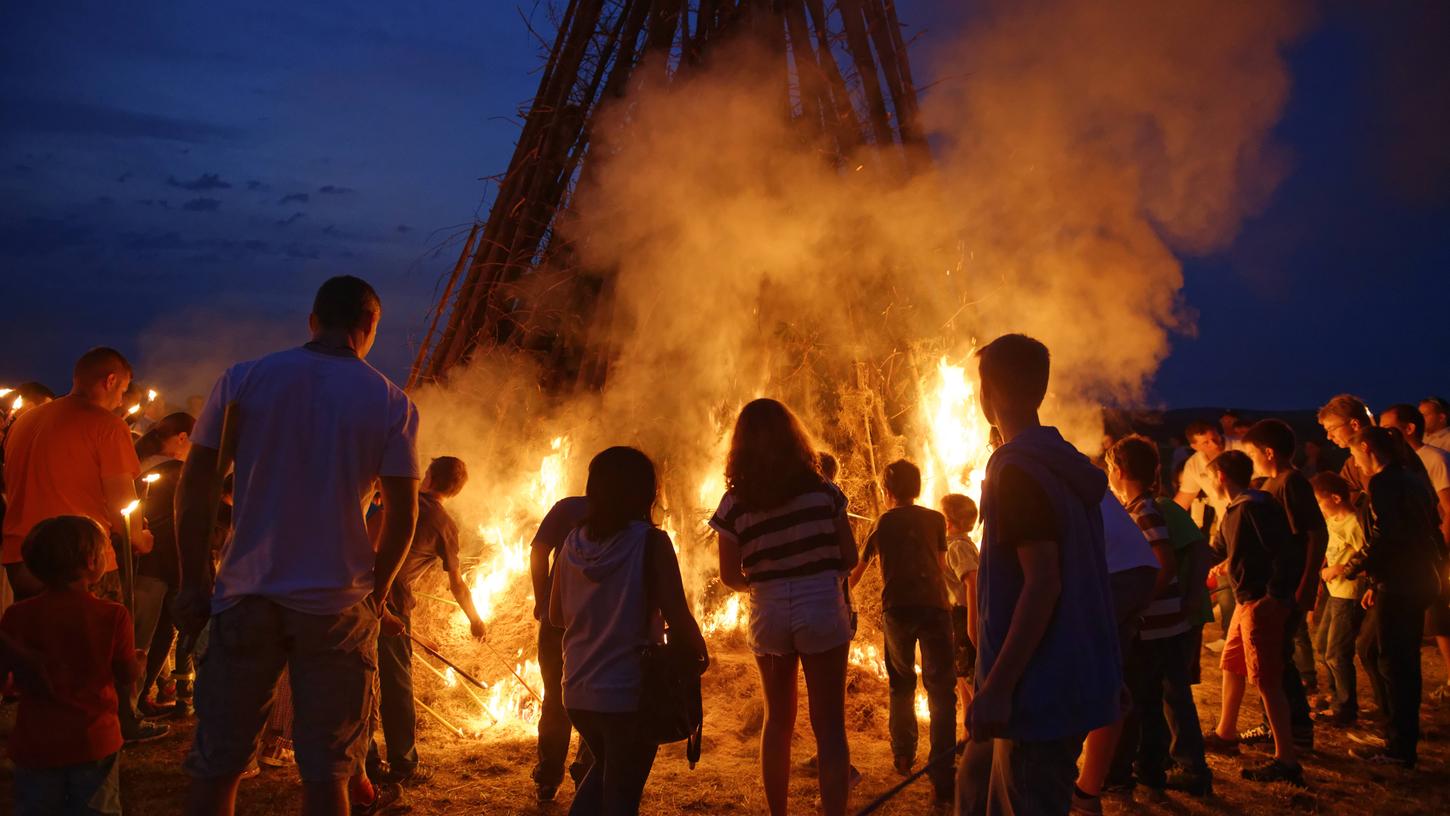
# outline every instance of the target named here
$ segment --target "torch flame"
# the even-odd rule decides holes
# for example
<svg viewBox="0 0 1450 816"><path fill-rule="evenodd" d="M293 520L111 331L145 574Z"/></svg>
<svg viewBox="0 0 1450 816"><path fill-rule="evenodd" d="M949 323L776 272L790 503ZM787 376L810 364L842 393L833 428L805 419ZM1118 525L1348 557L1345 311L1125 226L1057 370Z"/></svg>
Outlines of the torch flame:
<svg viewBox="0 0 1450 816"><path fill-rule="evenodd" d="M123 516L128 518L139 506L139 500L133 500L124 507L122 508L121 512Z"/></svg>
<svg viewBox="0 0 1450 816"><path fill-rule="evenodd" d="M150 473L143 477L142 481L148 484L153 484L161 478L159 473Z"/></svg>
<svg viewBox="0 0 1450 816"><path fill-rule="evenodd" d="M141 408L140 404L136 404L127 409L127 415L133 415L139 412Z"/></svg>
<svg viewBox="0 0 1450 816"><path fill-rule="evenodd" d="M18 394L12 403L12 411L18 411L22 407L23 403L23 397Z"/></svg>
<svg viewBox="0 0 1450 816"><path fill-rule="evenodd" d="M158 396L158 392L151 388L148 392L148 401L154 402Z"/></svg>
<svg viewBox="0 0 1450 816"><path fill-rule="evenodd" d="M6 387L4 388L0 388L0 397L3 397L11 393L12 393L13 389Z"/></svg>

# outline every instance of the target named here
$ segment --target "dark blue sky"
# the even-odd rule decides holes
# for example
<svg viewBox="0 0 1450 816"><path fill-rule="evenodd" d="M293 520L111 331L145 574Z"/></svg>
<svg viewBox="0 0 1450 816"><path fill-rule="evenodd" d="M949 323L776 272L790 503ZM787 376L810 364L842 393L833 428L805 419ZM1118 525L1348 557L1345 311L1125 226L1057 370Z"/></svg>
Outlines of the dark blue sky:
<svg viewBox="0 0 1450 816"><path fill-rule="evenodd" d="M70 359L97 342L117 345L177 390L200 391L221 364L302 337L309 294L327 276L350 271L376 283L385 301L385 329L373 360L391 375L403 377L439 277L457 256L454 239L489 192L483 178L505 169L517 130L516 111L534 91L540 55L512 1L392 4L369 0L322 10L303 3L15 3L0 26L0 270L6 295L0 321L0 384L38 377L63 391ZM1448 4L1424 2L1368 13L1334 2L1290 55L1295 86L1278 134L1292 155L1293 170L1265 212L1246 225L1234 247L1213 258L1188 259L1185 299L1198 314L1197 335L1177 337L1152 396L1167 405L1310 406L1339 390L1358 391L1377 404L1450 391L1450 321L1445 320L1450 268L1450 71L1445 54ZM902 18L923 34L916 64L926 74L957 3L901 0Z"/></svg>

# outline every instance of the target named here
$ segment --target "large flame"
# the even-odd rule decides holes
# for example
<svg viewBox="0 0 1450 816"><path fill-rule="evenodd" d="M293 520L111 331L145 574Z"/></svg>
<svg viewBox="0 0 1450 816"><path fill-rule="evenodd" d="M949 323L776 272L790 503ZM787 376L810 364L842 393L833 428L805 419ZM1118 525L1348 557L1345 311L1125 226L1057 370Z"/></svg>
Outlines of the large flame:
<svg viewBox="0 0 1450 816"><path fill-rule="evenodd" d="M979 502L987 461L990 455L990 428L982 413L975 382L969 378L965 366L953 364L948 357L941 357L935 376L920 383L919 411L927 435L922 444L923 491L920 502L927 507L937 507L942 497L950 493L962 493Z"/></svg>

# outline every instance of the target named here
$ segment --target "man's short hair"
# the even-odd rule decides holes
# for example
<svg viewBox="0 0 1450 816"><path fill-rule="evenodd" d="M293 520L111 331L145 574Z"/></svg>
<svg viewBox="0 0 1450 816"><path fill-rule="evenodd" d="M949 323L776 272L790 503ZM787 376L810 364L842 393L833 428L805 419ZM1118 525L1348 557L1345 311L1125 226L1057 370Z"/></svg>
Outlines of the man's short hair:
<svg viewBox="0 0 1450 816"><path fill-rule="evenodd" d="M109 543L105 533L97 522L86 516L65 515L39 521L31 530L22 543L21 554L26 567L34 576L48 587L61 588L80 578Z"/></svg>
<svg viewBox="0 0 1450 816"><path fill-rule="evenodd" d="M1337 418L1347 423L1352 420L1358 420L1364 427L1371 427L1375 425L1374 418L1368 406L1361 399L1349 394L1341 394L1334 397L1318 410L1317 418L1321 423L1328 418Z"/></svg>
<svg viewBox="0 0 1450 816"><path fill-rule="evenodd" d="M1317 495L1338 497L1346 505L1351 505L1352 491L1347 480L1339 474L1331 471L1322 471L1310 479L1314 491Z"/></svg>
<svg viewBox="0 0 1450 816"><path fill-rule="evenodd" d="M1450 401L1438 396L1429 396L1421 400L1420 405L1428 404L1433 405L1441 414L1450 414Z"/></svg>
<svg viewBox="0 0 1450 816"><path fill-rule="evenodd" d="M381 309L380 299L371 285L356 276L345 275L331 278L323 283L316 294L312 310L322 328L338 330L352 330L363 324L366 315L379 313Z"/></svg>
<svg viewBox="0 0 1450 816"><path fill-rule="evenodd" d="M1200 419L1190 422L1185 429L1185 436L1190 445L1196 437L1207 433L1222 434L1220 426L1209 421Z"/></svg>
<svg viewBox="0 0 1450 816"><path fill-rule="evenodd" d="M883 477L884 486L887 492L896 499L903 502L916 499L921 494L921 474L919 468L909 461L902 459L891 463L886 466Z"/></svg>
<svg viewBox="0 0 1450 816"><path fill-rule="evenodd" d="M1160 458L1157 445L1145 437L1137 434L1132 434L1117 441L1109 450L1106 458L1110 465L1121 472L1132 481L1149 488L1156 487L1160 465Z"/></svg>
<svg viewBox="0 0 1450 816"><path fill-rule="evenodd" d="M435 492L448 496L456 495L467 482L468 476L466 465L461 459L451 456L443 456L433 459L428 468L427 473L431 489Z"/></svg>
<svg viewBox="0 0 1450 816"><path fill-rule="evenodd" d="M1395 418L1394 425L1413 425L1413 431L1405 435L1416 443L1422 443L1424 434L1424 419L1417 406L1404 403L1389 405L1382 413L1392 413Z"/></svg>
<svg viewBox="0 0 1450 816"><path fill-rule="evenodd" d="M1262 420L1252 425L1244 436L1244 441L1257 447L1273 451L1276 459L1280 464L1286 464L1292 459L1296 445L1296 435L1288 424L1278 419L1271 418Z"/></svg>
<svg viewBox="0 0 1450 816"><path fill-rule="evenodd" d="M84 353L76 362L73 369L73 377L75 382L83 386L90 386L102 381L111 374L123 374L128 377L133 376L132 364L118 351L109 347L95 347Z"/></svg>
<svg viewBox="0 0 1450 816"><path fill-rule="evenodd" d="M1223 474L1230 482L1236 485L1247 487L1251 482L1254 468L1252 460L1243 451L1231 450L1221 454L1210 463L1210 467L1216 471Z"/></svg>
<svg viewBox="0 0 1450 816"><path fill-rule="evenodd" d="M979 513L977 505L969 496L954 493L943 496L941 500L941 508L944 515L956 528L969 531L975 527Z"/></svg>
<svg viewBox="0 0 1450 816"><path fill-rule="evenodd" d="M976 351L982 383L992 383L995 391L1003 396L1017 408L1035 410L1040 406L1046 395L1050 371L1050 354L1048 348L1040 341L1022 334L1005 334Z"/></svg>

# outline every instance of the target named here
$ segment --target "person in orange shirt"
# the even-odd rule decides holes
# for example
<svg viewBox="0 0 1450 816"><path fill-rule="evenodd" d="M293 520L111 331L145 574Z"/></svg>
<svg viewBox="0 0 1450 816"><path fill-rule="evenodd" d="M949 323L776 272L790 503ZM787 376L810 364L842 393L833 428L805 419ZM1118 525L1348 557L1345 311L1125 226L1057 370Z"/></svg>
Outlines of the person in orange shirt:
<svg viewBox="0 0 1450 816"><path fill-rule="evenodd" d="M128 426L115 414L133 375L129 362L115 349L100 347L87 352L75 363L71 393L22 414L11 427L4 446L4 477L9 501L4 520L0 559L18 601L38 594L44 587L22 562L21 545L29 531L42 520L60 515L78 515L95 519L116 539L126 521L120 510L136 499L135 479L141 474ZM97 587L98 594L118 596L117 559L112 547L103 552L103 576ZM131 538L135 552L143 554L151 550L151 535L142 528L143 513L130 514Z"/></svg>

